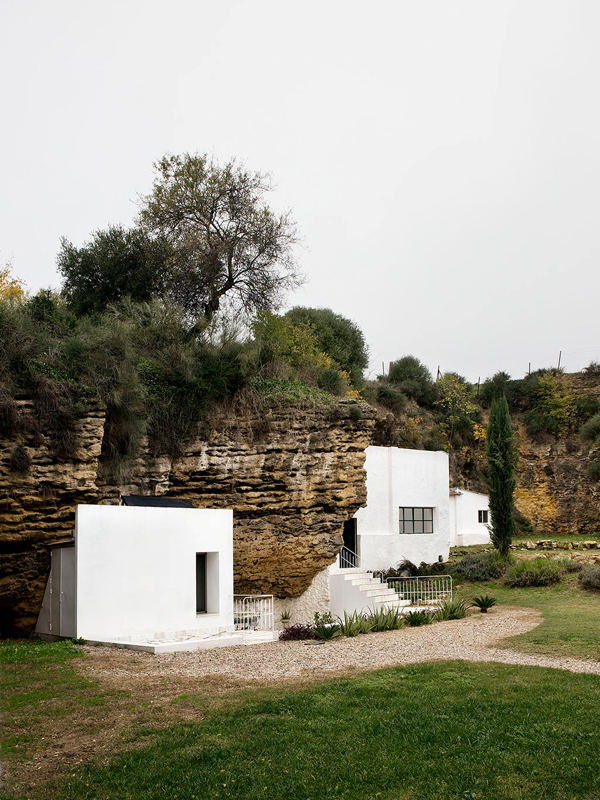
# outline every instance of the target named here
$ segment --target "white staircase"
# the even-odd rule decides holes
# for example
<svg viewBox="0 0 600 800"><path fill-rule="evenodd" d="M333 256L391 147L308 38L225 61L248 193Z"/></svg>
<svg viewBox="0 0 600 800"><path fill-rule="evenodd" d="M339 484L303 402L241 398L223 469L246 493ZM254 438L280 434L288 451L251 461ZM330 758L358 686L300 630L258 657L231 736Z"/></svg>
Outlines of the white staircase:
<svg viewBox="0 0 600 800"><path fill-rule="evenodd" d="M397 592L372 574L359 567L339 569L330 575L330 599L332 615L343 618L344 612L351 613L355 611L359 613L386 608L403 608L410 605L410 600L402 600Z"/></svg>

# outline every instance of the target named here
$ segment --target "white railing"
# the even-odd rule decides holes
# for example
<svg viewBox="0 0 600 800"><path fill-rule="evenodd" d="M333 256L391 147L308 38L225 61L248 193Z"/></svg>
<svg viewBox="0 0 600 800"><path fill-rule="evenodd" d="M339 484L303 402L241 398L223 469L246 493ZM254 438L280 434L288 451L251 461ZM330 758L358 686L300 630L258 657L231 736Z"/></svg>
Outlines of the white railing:
<svg viewBox="0 0 600 800"><path fill-rule="evenodd" d="M452 597L452 577L448 575L432 576L396 577L387 579L388 586L394 589L402 600L409 600L412 605L437 605Z"/></svg>
<svg viewBox="0 0 600 800"><path fill-rule="evenodd" d="M236 631L274 631L274 620L273 599L273 595L244 595L236 594L234 597L234 623Z"/></svg>

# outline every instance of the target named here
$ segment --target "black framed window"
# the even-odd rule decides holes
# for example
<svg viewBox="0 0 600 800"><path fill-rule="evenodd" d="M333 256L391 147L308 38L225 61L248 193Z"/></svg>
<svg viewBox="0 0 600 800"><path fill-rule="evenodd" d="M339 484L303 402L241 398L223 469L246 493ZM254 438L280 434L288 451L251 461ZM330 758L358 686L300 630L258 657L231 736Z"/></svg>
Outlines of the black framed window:
<svg viewBox="0 0 600 800"><path fill-rule="evenodd" d="M487 524L488 522L488 510L479 510L478 513L478 522L481 523Z"/></svg>
<svg viewBox="0 0 600 800"><path fill-rule="evenodd" d="M399 533L412 534L433 533L433 507L400 507L399 512Z"/></svg>

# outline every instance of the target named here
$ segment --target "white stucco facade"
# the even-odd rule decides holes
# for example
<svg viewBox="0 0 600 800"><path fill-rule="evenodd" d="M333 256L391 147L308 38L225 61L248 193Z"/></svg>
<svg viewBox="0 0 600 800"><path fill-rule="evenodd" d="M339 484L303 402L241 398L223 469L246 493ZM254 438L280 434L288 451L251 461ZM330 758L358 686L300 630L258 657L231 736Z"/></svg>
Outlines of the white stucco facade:
<svg viewBox="0 0 600 800"><path fill-rule="evenodd" d="M487 495L464 490L452 489L450 496L450 518L451 546L466 546L480 544L486 544L490 542L489 530L486 524L491 522L491 516L489 510L489 500ZM487 523L483 514L479 512L487 512Z"/></svg>
<svg viewBox="0 0 600 800"><path fill-rule="evenodd" d="M367 493L367 505L356 513L359 554L363 563L375 569L386 569L405 559L417 564L423 562L432 563L448 557L450 545L449 461L447 453L371 446L366 449ZM403 533L400 529L400 508L433 509L433 533Z"/></svg>
<svg viewBox="0 0 600 800"><path fill-rule="evenodd" d="M77 506L74 548L74 622L72 635L94 641L119 642L197 635L208 636L233 630L233 514L231 510L109 506ZM197 614L197 554L205 554L205 612Z"/></svg>

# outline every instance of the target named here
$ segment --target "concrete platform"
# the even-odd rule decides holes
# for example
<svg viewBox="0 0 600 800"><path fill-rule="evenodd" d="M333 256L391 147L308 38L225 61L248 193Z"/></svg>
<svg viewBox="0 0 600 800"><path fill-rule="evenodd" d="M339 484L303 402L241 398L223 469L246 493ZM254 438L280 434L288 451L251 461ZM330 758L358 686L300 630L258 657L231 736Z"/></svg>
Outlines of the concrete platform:
<svg viewBox="0 0 600 800"><path fill-rule="evenodd" d="M268 631L242 631L231 633L225 633L203 638L193 637L179 637L171 639L154 639L135 641L119 641L115 640L97 641L86 641L86 643L134 650L156 654L205 650L231 646L262 644L278 640L278 632Z"/></svg>

